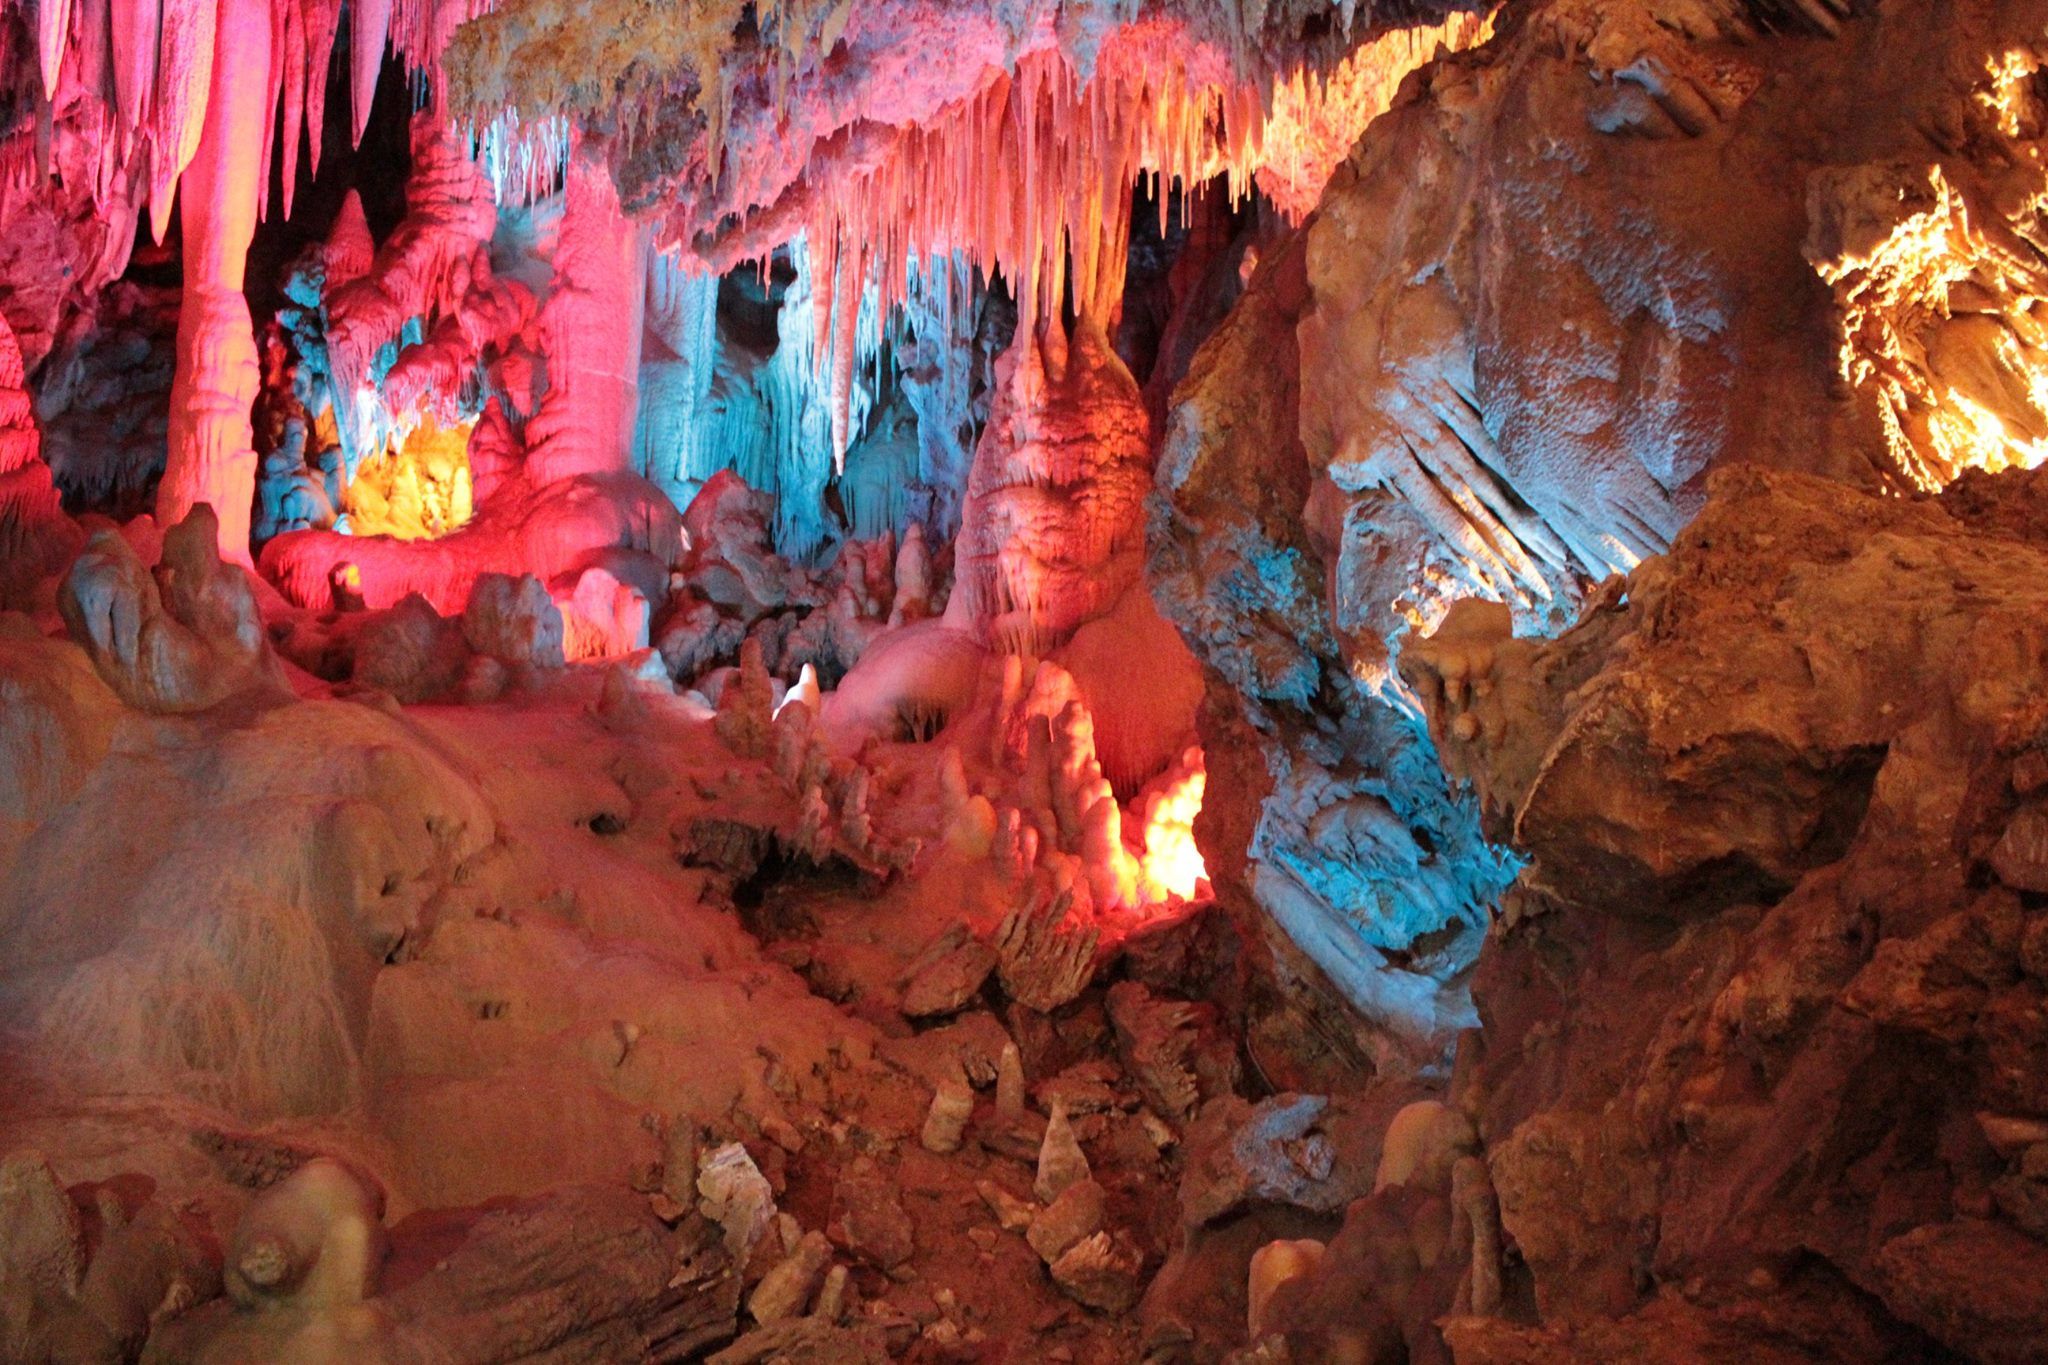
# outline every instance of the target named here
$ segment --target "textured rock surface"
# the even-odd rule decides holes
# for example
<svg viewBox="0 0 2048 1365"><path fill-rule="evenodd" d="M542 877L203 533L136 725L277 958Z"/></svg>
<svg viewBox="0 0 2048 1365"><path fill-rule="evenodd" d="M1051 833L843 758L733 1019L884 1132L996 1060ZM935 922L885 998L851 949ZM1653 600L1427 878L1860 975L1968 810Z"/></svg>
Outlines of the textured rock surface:
<svg viewBox="0 0 2048 1365"><path fill-rule="evenodd" d="M2012 169L2039 151L2031 71L2044 17L2039 4L1965 6L1952 24L1914 6L1884 6L1851 22L1815 3L1761 33L1744 7L1549 3L1505 15L1496 41L1429 66L1353 152L1301 237L1265 255L1244 297L1198 357L1169 409L1153 532L1154 593L1212 673L1203 737L1226 809L1204 810L1205 843L1219 851L1220 894L1277 920L1376 1027L1367 1049L1383 1067L1426 1063L1470 1017L1461 989L1487 905L1513 873L1478 841L1470 809L1428 778L1431 760L1391 666L1405 635L1435 627L1452 598L1479 594L1507 604L1519 629L1554 632L1600 578L1661 550L1699 506L1706 472L1729 459L1788 466L1866 487L1911 487L1970 465L2003 467L2040 425L2025 391L2034 323L2019 299L2043 258L2024 238L2039 175ZM2007 431L2010 440L1964 439L1961 428Z"/></svg>
<svg viewBox="0 0 2048 1365"><path fill-rule="evenodd" d="M98 531L66 572L58 593L58 609L73 638L86 649L101 677L128 704L151 711L192 711L206 708L238 693L284 694L283 676L263 634L253 588L245 570L220 558L216 518L203 503L163 536L161 560L153 569L144 565L121 532Z"/></svg>
<svg viewBox="0 0 2048 1365"><path fill-rule="evenodd" d="M2039 474L1967 475L1940 498L1876 498L1811 478L1739 467L1714 477L1709 506L1666 556L1646 562L1555 641L1517 640L1459 618L1403 658L1451 769L1474 782L1494 829L1532 857L1481 957L1475 991L1485 1030L1460 1057L1459 1100L1477 1122L1505 1236L1520 1256L1507 1284L1551 1324L1573 1324L1579 1351L1610 1334L1622 1342L1670 1315L1701 1352L1767 1332L1813 1358L1919 1358L1940 1346L1978 1360L2024 1359L2023 1323L2036 1321L2030 1163L2048 1024L2036 955L2032 812L2040 797L2043 516L2048 490ZM1513 1358L1471 1326L1473 1359ZM1811 1317L1844 1325L1832 1342Z"/></svg>
<svg viewBox="0 0 2048 1365"><path fill-rule="evenodd" d="M1417 3L500 2L47 0L0 19L0 606L0 798L0 1358L189 1359L1334 1361L2031 1358L2039 1353L2048 1194L2048 706L2048 487L1957 473L2048 458L2045 0L1529 0L1488 19ZM378 76L411 141L314 183L294 161L371 124ZM1419 68L1300 232L1335 150ZM102 294L145 198L160 244ZM139 508L160 466L171 527L72 518ZM265 217L308 182L333 225ZM163 431L122 415L175 377ZM269 268L307 241L259 338ZM240 570L252 510L269 587Z"/></svg>

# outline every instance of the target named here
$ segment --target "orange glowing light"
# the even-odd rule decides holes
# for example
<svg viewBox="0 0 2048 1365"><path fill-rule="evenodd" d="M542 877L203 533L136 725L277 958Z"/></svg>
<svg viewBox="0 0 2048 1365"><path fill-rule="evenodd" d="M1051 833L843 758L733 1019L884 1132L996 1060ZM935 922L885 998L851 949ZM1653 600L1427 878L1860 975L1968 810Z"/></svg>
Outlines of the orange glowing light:
<svg viewBox="0 0 2048 1365"><path fill-rule="evenodd" d="M1842 171L1821 182L1813 201L1816 221L1807 252L1818 276L1835 289L1839 312L1838 369L1850 386L1873 397L1893 465L1918 488L1935 492L1965 469L2034 468L2048 461L2048 336L2037 313L2043 280L2000 243L2012 229L1986 232L1983 206L1973 206L1937 164L1923 169L1879 166Z"/></svg>
<svg viewBox="0 0 2048 1365"><path fill-rule="evenodd" d="M1207 782L1201 749L1195 746L1187 751L1177 765L1139 796L1134 812L1143 840L1139 860L1139 887L1141 900L1147 904L1202 899L1211 894L1205 864L1193 833L1194 820L1200 812Z"/></svg>
<svg viewBox="0 0 2048 1365"><path fill-rule="evenodd" d="M1344 160L1369 123L1389 108L1403 79L1444 50L1457 52L1484 43L1493 35L1493 15L1452 14L1441 26L1395 29L1358 47L1336 69L1323 76L1298 67L1275 85L1258 144L1256 181L1289 222L1299 223L1315 206L1336 167Z"/></svg>
<svg viewBox="0 0 2048 1365"><path fill-rule="evenodd" d="M444 535L469 521L472 510L471 478L467 450L473 420L442 428L429 412L391 446L362 459L342 497L350 531L359 535L386 535L407 541Z"/></svg>

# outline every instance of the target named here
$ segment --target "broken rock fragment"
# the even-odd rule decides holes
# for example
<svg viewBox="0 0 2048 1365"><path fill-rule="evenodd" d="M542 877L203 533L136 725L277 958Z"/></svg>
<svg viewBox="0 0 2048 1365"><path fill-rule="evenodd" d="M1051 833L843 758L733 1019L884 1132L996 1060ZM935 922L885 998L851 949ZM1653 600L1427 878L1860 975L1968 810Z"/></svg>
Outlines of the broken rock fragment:
<svg viewBox="0 0 2048 1365"><path fill-rule="evenodd" d="M830 1243L822 1233L814 1231L804 1234L792 1251L765 1276L748 1299L748 1309L756 1321L765 1325L802 1315L822 1283L831 1257Z"/></svg>
<svg viewBox="0 0 2048 1365"><path fill-rule="evenodd" d="M1085 1178L1070 1185L1034 1218L1027 1233L1027 1241L1042 1260L1052 1263L1079 1241L1102 1230L1106 1214L1106 1195L1101 1185L1092 1178Z"/></svg>
<svg viewBox="0 0 2048 1365"><path fill-rule="evenodd" d="M1050 1265L1050 1276L1063 1292L1083 1305L1108 1313L1123 1313L1135 1304L1140 1288L1141 1254L1125 1235L1099 1231L1073 1245Z"/></svg>
<svg viewBox="0 0 2048 1365"><path fill-rule="evenodd" d="M964 923L956 925L929 945L904 972L902 1014L914 1019L953 1013L965 1007L975 997L999 960L996 950L972 937Z"/></svg>

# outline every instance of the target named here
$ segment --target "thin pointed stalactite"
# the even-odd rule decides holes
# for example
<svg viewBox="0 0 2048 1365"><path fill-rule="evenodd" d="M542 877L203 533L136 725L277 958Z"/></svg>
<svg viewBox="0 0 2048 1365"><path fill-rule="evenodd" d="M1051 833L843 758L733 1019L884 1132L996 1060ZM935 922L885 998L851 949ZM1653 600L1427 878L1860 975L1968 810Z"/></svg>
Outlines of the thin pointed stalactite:
<svg viewBox="0 0 2048 1365"><path fill-rule="evenodd" d="M110 0L113 61L117 111L127 137L133 139L147 117L156 82L156 64L160 27L159 0Z"/></svg>
<svg viewBox="0 0 2048 1365"><path fill-rule="evenodd" d="M161 244L168 229L179 179L197 152L202 135L217 56L217 6L204 0L173 0L164 12L152 119L150 208L153 237Z"/></svg>
<svg viewBox="0 0 2048 1365"><path fill-rule="evenodd" d="M351 80L350 85L352 118L351 145L359 145L368 122L389 29L392 0L350 0L351 23Z"/></svg>

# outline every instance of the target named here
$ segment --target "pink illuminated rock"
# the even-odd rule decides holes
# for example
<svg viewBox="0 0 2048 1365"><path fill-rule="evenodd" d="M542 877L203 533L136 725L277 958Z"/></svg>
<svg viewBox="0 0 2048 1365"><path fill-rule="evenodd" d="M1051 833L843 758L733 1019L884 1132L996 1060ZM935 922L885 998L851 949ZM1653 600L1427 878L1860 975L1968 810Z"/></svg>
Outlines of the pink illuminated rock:
<svg viewBox="0 0 2048 1365"><path fill-rule="evenodd" d="M528 668L558 668L564 663L564 629L561 614L539 582L530 575L516 579L507 575L488 574L478 578L462 616L464 636L473 651L511 665Z"/></svg>
<svg viewBox="0 0 2048 1365"><path fill-rule="evenodd" d="M328 304L338 420L345 437L365 448L380 438L357 414L360 393L375 406L444 406L486 352L500 357L497 379L517 381L518 342L532 336L545 350L545 380L509 383L507 397L516 408L540 393L539 408L521 435L495 394L469 439L476 513L464 527L435 540L409 542L305 530L281 535L263 548L263 572L295 604L325 607L336 570L352 565L362 600L372 608L390 606L416 591L444 616L462 610L479 575L530 573L547 583L578 576L624 550L665 568L681 550L681 516L659 489L630 473L644 273L639 232L622 214L600 161L582 156L570 177L555 245L550 295L536 316L525 285L491 275L485 244L497 219L490 186L448 124L425 112L414 122L415 175L407 190L410 213L360 276L342 279ZM425 343L402 351L379 395L369 384L372 362L419 315L439 319ZM347 213L327 249L330 279L363 258L360 209ZM647 634L612 611L601 614L602 653L644 646Z"/></svg>
<svg viewBox="0 0 2048 1365"><path fill-rule="evenodd" d="M181 522L197 503L215 508L222 556L247 563L256 466L249 418L260 379L249 313L243 292L247 253L254 230L261 182L260 148L268 141L270 103L265 101L271 39L269 6L261 0L222 0L217 43L206 43L213 61L205 117L180 199L185 285L178 332L178 361L172 389L168 457L156 507L160 522ZM170 7L170 26L182 25L196 7L188 1ZM176 50L167 31L164 50L166 62Z"/></svg>
<svg viewBox="0 0 2048 1365"><path fill-rule="evenodd" d="M561 601L566 657L573 659L617 657L647 647L649 617L647 600L638 589L623 583L608 570L593 566L578 575L566 599Z"/></svg>
<svg viewBox="0 0 2048 1365"><path fill-rule="evenodd" d="M554 283L538 319L548 360L549 390L528 431L529 476L538 484L576 475L629 469L635 424L645 270L641 230L623 216L607 170L592 151L585 150L572 157L554 259Z"/></svg>
<svg viewBox="0 0 2048 1365"><path fill-rule="evenodd" d="M215 69L222 67L225 80L244 85L259 80L268 67L268 12L262 6L263 47L252 47L260 7L244 0L227 9L230 32L217 34L224 6L204 0L172 0L163 7L157 56L155 100L150 125L151 157L149 207L153 237L162 243L168 229L179 178L198 156L204 139L207 114L216 89ZM255 162L263 139L255 126L243 124L239 154ZM244 88L240 95L251 98L255 92ZM247 167L253 185L255 165Z"/></svg>
<svg viewBox="0 0 2048 1365"><path fill-rule="evenodd" d="M355 566L363 602L374 608L391 605L417 591L445 615L460 611L476 578L485 573L531 574L551 581L616 548L644 552L666 562L678 553L681 518L660 490L630 475L576 477L539 490L521 479L511 481L461 529L434 540L406 542L380 537L355 537L324 531L294 531L278 537L263 547L261 570L290 602L324 608L331 602L333 575L343 566Z"/></svg>
<svg viewBox="0 0 2048 1365"><path fill-rule="evenodd" d="M64 513L48 467L40 457L40 441L18 347L4 319L0 317L0 607L29 607L44 577L57 571L75 550L82 536L78 528Z"/></svg>
<svg viewBox="0 0 2048 1365"><path fill-rule="evenodd" d="M483 250L498 223L491 185L470 158L465 140L443 120L425 110L414 117L410 134L412 171L406 185L407 216L373 256L360 202L352 192L324 250L327 276L326 320L338 429L345 450L358 458L380 443L380 435L365 424L364 396L373 393L370 370L379 352L396 342L409 319L432 318L456 324L452 336L436 331L429 355L410 359L378 406L397 410L427 392L436 378L446 384L465 358L473 363L484 339L521 330L531 312L531 299L522 286L492 282ZM473 286L482 297L471 301Z"/></svg>

